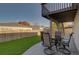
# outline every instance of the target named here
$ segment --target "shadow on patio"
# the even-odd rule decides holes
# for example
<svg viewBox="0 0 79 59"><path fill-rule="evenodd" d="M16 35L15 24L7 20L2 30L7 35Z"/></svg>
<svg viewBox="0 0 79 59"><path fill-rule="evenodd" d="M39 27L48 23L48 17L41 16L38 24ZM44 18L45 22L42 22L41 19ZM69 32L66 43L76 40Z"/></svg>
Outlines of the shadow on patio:
<svg viewBox="0 0 79 59"><path fill-rule="evenodd" d="M44 52L45 47L42 45L42 42L39 43L33 46L24 53L22 54L25 55L46 55ZM70 44L69 50L71 51L71 55L78 55L79 53L78 53L73 41L73 39L72 37ZM55 46L53 46L52 49L54 50L55 54L53 55L64 55L64 54L56 50Z"/></svg>

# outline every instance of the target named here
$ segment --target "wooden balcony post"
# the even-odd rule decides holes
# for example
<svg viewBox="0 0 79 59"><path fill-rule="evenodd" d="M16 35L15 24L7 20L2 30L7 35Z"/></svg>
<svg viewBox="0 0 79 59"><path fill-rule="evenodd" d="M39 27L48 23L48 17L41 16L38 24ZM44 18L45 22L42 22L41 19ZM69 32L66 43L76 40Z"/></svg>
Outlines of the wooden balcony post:
<svg viewBox="0 0 79 59"><path fill-rule="evenodd" d="M62 24L62 27L63 35L65 35L64 26L63 22Z"/></svg>
<svg viewBox="0 0 79 59"><path fill-rule="evenodd" d="M52 39L52 17L50 20L50 36Z"/></svg>

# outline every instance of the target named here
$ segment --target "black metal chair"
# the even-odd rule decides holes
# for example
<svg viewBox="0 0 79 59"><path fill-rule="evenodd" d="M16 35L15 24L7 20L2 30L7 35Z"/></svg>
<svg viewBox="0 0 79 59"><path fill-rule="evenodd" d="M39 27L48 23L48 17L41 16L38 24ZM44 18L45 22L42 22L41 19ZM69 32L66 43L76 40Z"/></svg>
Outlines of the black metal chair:
<svg viewBox="0 0 79 59"><path fill-rule="evenodd" d="M41 37L42 45L44 45L43 36L43 32L41 30L40 34L41 32Z"/></svg>
<svg viewBox="0 0 79 59"><path fill-rule="evenodd" d="M72 37L73 33L71 33L69 39L63 39L61 43L63 47L62 48L59 48L60 51L63 53L67 55L71 54L71 51L68 49L69 48L69 43L70 43L71 37ZM67 47L68 47L68 48Z"/></svg>
<svg viewBox="0 0 79 59"><path fill-rule="evenodd" d="M44 51L45 54L50 55L54 55L55 53L55 52L52 48L53 44L52 46L51 40L52 40L50 37L50 33L48 33L42 32L41 35L41 40L44 42L42 43L45 48Z"/></svg>
<svg viewBox="0 0 79 59"><path fill-rule="evenodd" d="M60 31L56 31L55 34L55 45L58 52L58 48L61 44L61 40L62 40L61 36L61 32Z"/></svg>

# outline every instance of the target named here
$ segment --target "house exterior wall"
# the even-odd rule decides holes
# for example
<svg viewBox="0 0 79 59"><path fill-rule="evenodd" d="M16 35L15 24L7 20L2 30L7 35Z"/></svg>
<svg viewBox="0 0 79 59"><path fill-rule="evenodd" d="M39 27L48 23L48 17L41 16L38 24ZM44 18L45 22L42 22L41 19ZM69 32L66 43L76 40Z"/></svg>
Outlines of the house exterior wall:
<svg viewBox="0 0 79 59"><path fill-rule="evenodd" d="M74 30L73 28L74 34L74 40L76 47L79 53L79 10L78 8L74 21Z"/></svg>

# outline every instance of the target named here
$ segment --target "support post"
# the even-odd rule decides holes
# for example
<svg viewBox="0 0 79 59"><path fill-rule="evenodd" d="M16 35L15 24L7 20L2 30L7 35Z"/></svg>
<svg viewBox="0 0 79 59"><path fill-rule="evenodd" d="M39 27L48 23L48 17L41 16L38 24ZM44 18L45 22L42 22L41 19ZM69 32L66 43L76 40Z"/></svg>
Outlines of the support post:
<svg viewBox="0 0 79 59"><path fill-rule="evenodd" d="M52 17L50 20L50 36L52 39Z"/></svg>
<svg viewBox="0 0 79 59"><path fill-rule="evenodd" d="M56 21L57 29L60 30L60 26L58 21Z"/></svg>
<svg viewBox="0 0 79 59"><path fill-rule="evenodd" d="M62 23L62 27L63 35L65 35L64 26L63 21Z"/></svg>

